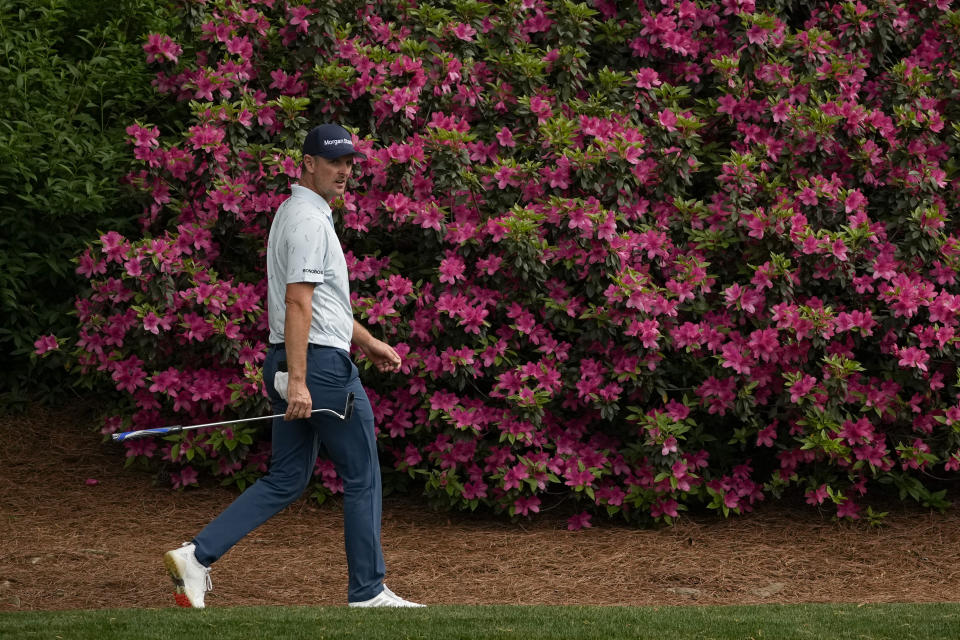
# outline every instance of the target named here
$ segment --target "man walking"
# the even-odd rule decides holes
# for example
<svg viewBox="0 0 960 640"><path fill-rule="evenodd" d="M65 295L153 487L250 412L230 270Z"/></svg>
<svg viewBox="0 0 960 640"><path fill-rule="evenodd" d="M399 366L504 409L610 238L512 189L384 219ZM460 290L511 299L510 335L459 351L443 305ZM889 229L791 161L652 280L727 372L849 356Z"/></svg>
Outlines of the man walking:
<svg viewBox="0 0 960 640"><path fill-rule="evenodd" d="M164 562L175 584L178 605L204 608L204 594L212 588L208 567L248 533L298 498L310 482L321 442L334 463L344 486L344 534L349 577L348 600L350 607L423 607L398 597L383 584L385 569L380 540L382 490L372 408L348 352L352 342L381 371L398 371L402 360L391 346L375 338L353 318L346 263L334 226L329 204L344 193L357 154L350 133L335 123L312 128L304 141L301 179L277 212L270 230L267 250L269 337L270 346L262 373L274 413L285 413L284 418L275 418L272 431L272 456L269 473L244 492L189 543L164 555ZM311 412L313 408L342 407L349 392L355 396L353 413L347 421ZM275 383L280 371L287 371L286 387Z"/></svg>

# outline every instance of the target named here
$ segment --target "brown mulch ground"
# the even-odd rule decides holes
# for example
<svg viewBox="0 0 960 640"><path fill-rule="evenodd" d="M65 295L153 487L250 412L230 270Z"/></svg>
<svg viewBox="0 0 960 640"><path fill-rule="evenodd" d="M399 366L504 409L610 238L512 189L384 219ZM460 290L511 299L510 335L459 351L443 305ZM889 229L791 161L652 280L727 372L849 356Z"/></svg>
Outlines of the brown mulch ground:
<svg viewBox="0 0 960 640"><path fill-rule="evenodd" d="M911 602L960 601L960 512L943 515L896 508L881 529L833 522L813 510L766 506L754 514L725 520L687 517L671 528L644 530L606 522L579 532L567 532L564 519L552 518L516 524L463 514L438 513L409 498L387 497L384 504L383 540L391 589L406 597L429 604L540 604L643 605L832 602ZM37 409L24 417L0 417L0 611L165 607L174 604L160 554L186 540L232 500L233 491L214 486L180 492L154 486L150 474L123 470L120 446L102 442L85 410L52 413ZM345 602L346 580L341 515L335 502L319 507L303 498L239 543L213 567L214 591L207 595L208 606L257 605L331 605Z"/></svg>

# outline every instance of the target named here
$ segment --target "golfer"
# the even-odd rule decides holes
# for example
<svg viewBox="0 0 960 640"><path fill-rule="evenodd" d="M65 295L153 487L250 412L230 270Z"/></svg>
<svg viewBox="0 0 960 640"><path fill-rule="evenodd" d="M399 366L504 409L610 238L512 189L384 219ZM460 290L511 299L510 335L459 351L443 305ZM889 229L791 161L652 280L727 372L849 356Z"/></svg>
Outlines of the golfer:
<svg viewBox="0 0 960 640"><path fill-rule="evenodd" d="M244 492L189 543L166 553L163 560L174 582L178 605L203 608L205 592L212 589L208 568L244 536L298 498L310 482L321 442L343 480L345 545L348 568L348 602L350 607L423 607L394 595L383 583L385 568L380 539L382 490L372 408L349 354L351 342L381 371L398 371L402 360L391 346L377 339L353 319L346 262L334 227L330 203L344 193L357 155L350 133L337 124L323 124L311 130L304 141L301 179L277 211L269 233L267 249L269 347L262 375L274 412L286 414L274 420L272 432L272 456L269 472ZM346 422L329 415L311 414L313 408L343 407L349 392L355 395L354 410ZM287 371L287 386L275 383L279 371Z"/></svg>

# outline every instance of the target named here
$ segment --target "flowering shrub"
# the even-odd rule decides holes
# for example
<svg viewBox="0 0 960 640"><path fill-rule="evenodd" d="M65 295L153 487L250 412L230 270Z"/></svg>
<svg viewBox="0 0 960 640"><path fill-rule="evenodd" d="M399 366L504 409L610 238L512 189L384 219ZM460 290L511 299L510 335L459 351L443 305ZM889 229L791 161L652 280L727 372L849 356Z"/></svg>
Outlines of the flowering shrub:
<svg viewBox="0 0 960 640"><path fill-rule="evenodd" d="M162 96L190 102L193 116L180 137L162 137L151 122L130 125L130 146L143 167L128 178L146 197L141 239L106 233L78 259L93 293L76 300L82 335L76 357L86 372L107 374L130 399L103 431L255 414L265 409L258 366L265 354L263 251L271 215L298 174L299 142L312 124L334 119L354 129L365 156L353 188L337 206L359 318L404 356L403 376L367 374L391 487L413 479L433 501L451 507L531 515L558 499L577 501L570 528L590 526L592 513L669 522L691 507L739 514L789 490L846 518L878 518L863 496L884 484L929 507L946 508L946 494L928 479L960 470L960 414L956 390L958 236L949 213L957 207L957 57L960 17L946 2L805 3L744 0L575 4L569 1L324 3L216 1L187 3L183 32L151 35L144 46ZM250 426L127 443L127 459L158 461L172 469L174 486L190 485L203 470L244 486L265 469L267 434ZM332 464L317 464L317 498L341 490Z"/></svg>

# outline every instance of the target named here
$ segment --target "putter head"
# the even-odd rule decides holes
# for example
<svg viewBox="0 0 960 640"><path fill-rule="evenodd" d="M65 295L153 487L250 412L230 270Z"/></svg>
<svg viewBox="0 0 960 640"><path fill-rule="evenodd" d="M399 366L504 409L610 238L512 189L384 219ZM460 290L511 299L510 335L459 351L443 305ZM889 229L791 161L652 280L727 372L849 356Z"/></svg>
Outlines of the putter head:
<svg viewBox="0 0 960 640"><path fill-rule="evenodd" d="M352 415L353 410L354 406L354 402L355 396L353 392L349 392L347 395L346 403L344 411L344 421L349 420Z"/></svg>

